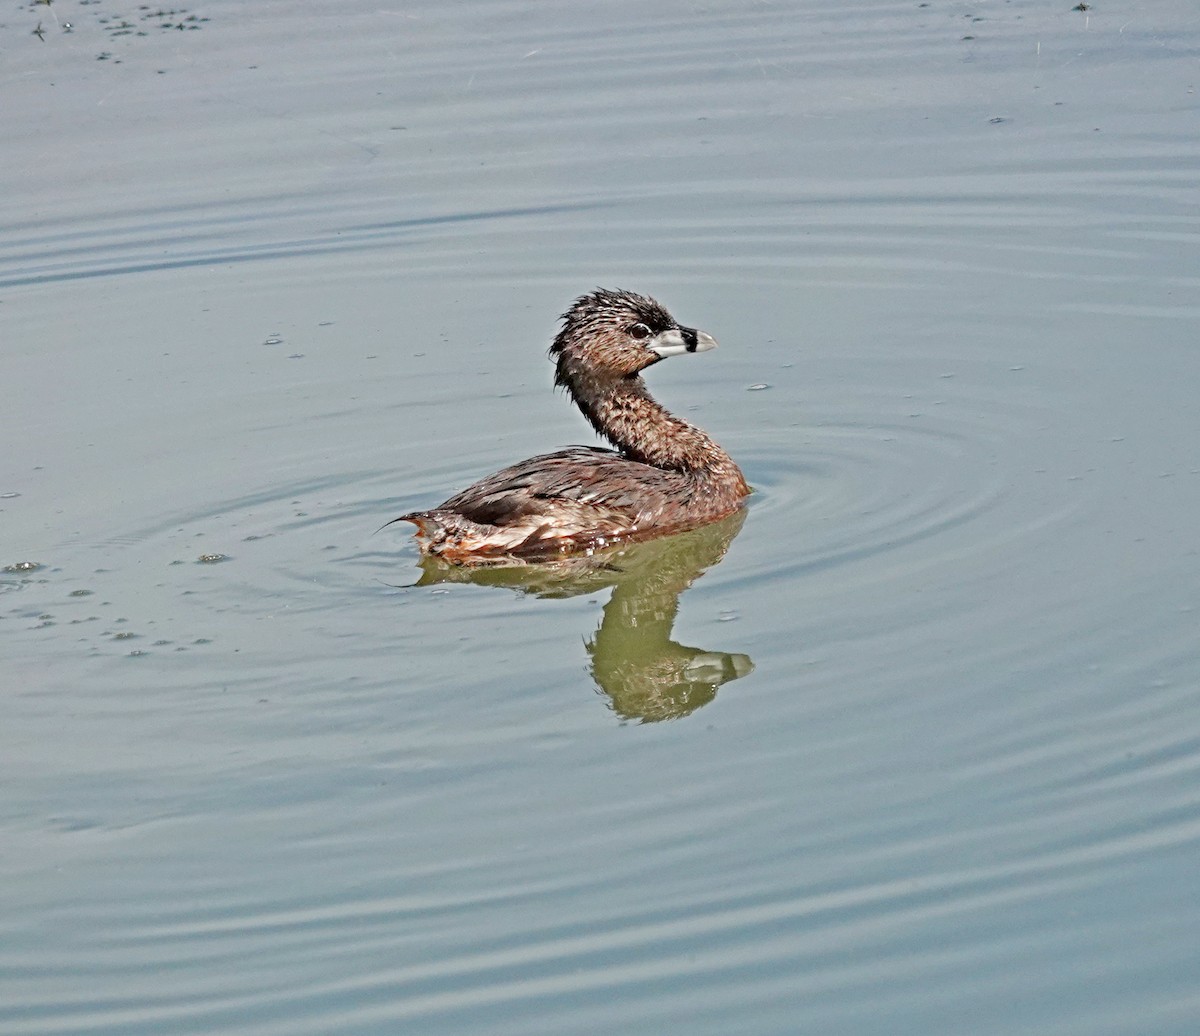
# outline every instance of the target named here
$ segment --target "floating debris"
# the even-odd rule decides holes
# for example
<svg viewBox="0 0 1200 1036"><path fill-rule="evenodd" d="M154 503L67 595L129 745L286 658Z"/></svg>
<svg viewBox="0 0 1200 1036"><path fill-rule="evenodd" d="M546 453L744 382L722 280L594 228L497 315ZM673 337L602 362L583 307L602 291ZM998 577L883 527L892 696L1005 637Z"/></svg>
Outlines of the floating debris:
<svg viewBox="0 0 1200 1036"><path fill-rule="evenodd" d="M30 561L25 561L7 565L3 570L9 573L22 573L34 571L44 567L41 563Z"/></svg>
<svg viewBox="0 0 1200 1036"><path fill-rule="evenodd" d="M140 5L136 17L92 12L96 25L113 40L124 37L135 38L147 38L156 27L160 32L192 31L197 30L211 20L207 17L192 13L186 8L171 9L155 8L149 5ZM70 21L61 21L51 7L52 0L32 0L29 6L30 11L45 5L56 26L64 33L72 33L76 26ZM96 60L109 62L114 65L122 64L122 60L113 56L112 52L105 51L96 56ZM40 20L32 33L45 43L48 29ZM79 8L96 7L100 0L79 0Z"/></svg>
<svg viewBox="0 0 1200 1036"><path fill-rule="evenodd" d="M198 556L197 563L203 564L213 564L222 562L229 560L229 556L221 553L208 553Z"/></svg>

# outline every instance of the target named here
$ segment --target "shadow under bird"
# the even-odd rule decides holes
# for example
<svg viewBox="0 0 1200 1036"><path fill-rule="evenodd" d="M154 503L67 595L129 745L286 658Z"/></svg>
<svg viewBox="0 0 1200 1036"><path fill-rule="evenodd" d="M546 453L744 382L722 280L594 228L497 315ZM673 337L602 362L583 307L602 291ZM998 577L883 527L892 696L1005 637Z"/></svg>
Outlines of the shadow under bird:
<svg viewBox="0 0 1200 1036"><path fill-rule="evenodd" d="M615 448L574 446L525 460L478 481L435 508L403 514L387 524L406 520L417 526L417 543L424 554L454 564L472 566L541 562L694 528L714 522L741 508L750 490L741 471L727 453L702 430L668 411L651 396L639 373L669 356L712 350L718 344L709 334L680 324L654 299L626 291L600 289L578 298L565 313L549 353L556 366L555 378L598 433Z"/></svg>

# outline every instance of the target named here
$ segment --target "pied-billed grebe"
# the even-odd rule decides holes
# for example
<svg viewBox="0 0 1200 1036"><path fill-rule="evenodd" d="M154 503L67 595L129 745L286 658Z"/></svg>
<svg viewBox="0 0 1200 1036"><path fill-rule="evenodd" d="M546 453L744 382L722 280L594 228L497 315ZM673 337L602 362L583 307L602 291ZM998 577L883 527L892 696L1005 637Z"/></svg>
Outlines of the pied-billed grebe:
<svg viewBox="0 0 1200 1036"><path fill-rule="evenodd" d="M577 299L562 317L563 325L548 351L556 364L555 384L563 387L598 433L617 449L576 446L528 459L479 481L433 509L405 514L393 520L414 522L421 551L456 564L475 565L535 562L701 526L735 512L750 490L738 466L704 431L671 414L652 398L638 372L667 357L716 348L716 341L704 332L679 325L656 300L629 292L599 289Z"/></svg>

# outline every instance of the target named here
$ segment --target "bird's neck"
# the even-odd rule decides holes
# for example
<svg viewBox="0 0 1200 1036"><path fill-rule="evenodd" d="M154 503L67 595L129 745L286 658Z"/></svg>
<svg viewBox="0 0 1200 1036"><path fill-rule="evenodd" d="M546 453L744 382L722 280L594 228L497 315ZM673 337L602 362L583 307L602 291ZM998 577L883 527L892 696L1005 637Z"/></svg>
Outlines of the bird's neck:
<svg viewBox="0 0 1200 1036"><path fill-rule="evenodd" d="M600 378L584 374L564 380L571 397L595 429L627 458L660 468L698 476L711 476L734 481L745 487L744 478L728 454L702 430L671 413L653 398L640 377Z"/></svg>

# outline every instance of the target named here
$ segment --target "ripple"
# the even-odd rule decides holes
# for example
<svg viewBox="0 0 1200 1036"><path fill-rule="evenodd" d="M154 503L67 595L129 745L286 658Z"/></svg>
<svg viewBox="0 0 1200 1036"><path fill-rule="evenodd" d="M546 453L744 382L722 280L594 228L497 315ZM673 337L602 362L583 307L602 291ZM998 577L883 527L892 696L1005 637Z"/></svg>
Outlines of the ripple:
<svg viewBox="0 0 1200 1036"><path fill-rule="evenodd" d="M943 564L949 552L969 572L973 555L988 556L1000 549L1020 551L1022 541L1071 521L1085 502L1066 498L1022 515L1013 514L1015 482L1029 477L1027 446L1051 418L1050 404L1004 393L1003 386L941 376L936 397L926 391L919 400L904 392L885 398L868 385L849 381L836 386L839 399L831 400L804 386L787 386L789 397L812 395L819 416L782 427L757 429L738 453L756 491L751 503L755 523L767 524L757 541L765 547L743 574L748 580L794 580L812 573L867 562L874 580L911 579L922 563Z"/></svg>
<svg viewBox="0 0 1200 1036"><path fill-rule="evenodd" d="M60 224L50 222L24 227L30 237L6 237L0 257L0 288L53 284L102 277L138 275L153 272L256 262L277 262L283 259L378 251L394 252L440 228L508 221L537 222L600 207L595 202L577 202L489 211L432 213L409 219L353 225L362 215L360 199L345 200L341 211L327 200L316 206L302 198L276 198L242 199L238 202L161 210L152 224L135 223L130 212L107 216L93 228L72 220ZM280 225L303 224L282 236ZM169 245L164 254L164 232Z"/></svg>

